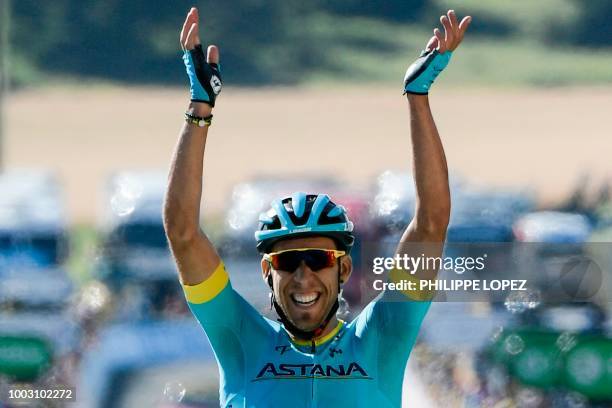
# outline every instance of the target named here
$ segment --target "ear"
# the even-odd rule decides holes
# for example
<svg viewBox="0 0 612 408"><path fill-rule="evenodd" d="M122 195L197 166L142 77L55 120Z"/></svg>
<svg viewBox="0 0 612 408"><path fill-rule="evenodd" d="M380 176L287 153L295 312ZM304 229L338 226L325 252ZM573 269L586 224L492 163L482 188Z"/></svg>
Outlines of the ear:
<svg viewBox="0 0 612 408"><path fill-rule="evenodd" d="M341 283L346 283L350 277L351 273L352 273L353 269L352 259L350 255L347 255L340 258L340 279Z"/></svg>
<svg viewBox="0 0 612 408"><path fill-rule="evenodd" d="M261 263L262 277L264 281L268 286L268 280L270 276L271 271L271 267L270 263L266 260L262 258Z"/></svg>

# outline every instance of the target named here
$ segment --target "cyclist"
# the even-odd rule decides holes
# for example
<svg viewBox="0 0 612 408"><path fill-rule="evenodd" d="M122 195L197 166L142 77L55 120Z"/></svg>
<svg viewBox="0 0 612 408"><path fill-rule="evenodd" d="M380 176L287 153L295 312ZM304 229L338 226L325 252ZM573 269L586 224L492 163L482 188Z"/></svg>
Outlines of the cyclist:
<svg viewBox="0 0 612 408"><path fill-rule="evenodd" d="M262 254L261 268L264 281L271 288L273 304L279 316L279 323L266 319L233 290L223 262L199 225L204 149L215 102L222 86L217 46L209 46L205 57L199 37L198 10L192 7L186 18L180 38L191 86L191 101L172 161L164 211L164 224L190 308L205 331L217 358L220 372L220 401L223 407L266 407L399 406L406 363L433 294L426 292L384 293L365 307L354 321L347 323L336 319L340 286L349 279L352 269L350 253L353 242L352 225L343 207L332 202L327 195L298 193L273 201L271 209L260 216L260 226L256 233L257 247ZM417 198L415 216L403 235L397 249L399 255L414 253L416 244L422 244L417 255L440 256L450 214L450 199L447 169L443 148L428 103L428 91L435 78L444 68L462 39L471 19L467 16L460 23L452 10L441 17L444 34L437 28L420 57L409 67L404 80L404 91L408 101ZM390 274L390 280L412 279L404 272L396 268ZM418 278L433 280L437 270L420 270Z"/></svg>

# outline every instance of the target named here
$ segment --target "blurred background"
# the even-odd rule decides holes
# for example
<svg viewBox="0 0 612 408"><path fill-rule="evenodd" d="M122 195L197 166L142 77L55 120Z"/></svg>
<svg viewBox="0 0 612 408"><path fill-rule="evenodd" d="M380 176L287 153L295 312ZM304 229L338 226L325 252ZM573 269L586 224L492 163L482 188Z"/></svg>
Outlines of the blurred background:
<svg viewBox="0 0 612 408"><path fill-rule="evenodd" d="M450 8L474 18L465 40L429 96L447 153L454 201L448 240L455 243L504 244L495 256L500 265L509 260L508 245L526 245L533 250L520 252L531 265L547 265L527 293L511 294L502 302L440 302L432 305L405 374L405 407L603 407L612 404L612 350L610 310L612 215L611 201L612 3L604 0L478 1L474 0L266 1L255 0L175 2L60 0L52 2L1 0L0 5L0 279L0 395L16 384L76 387L78 405L88 407L179 406L218 407L218 370L205 336L187 310L165 240L160 214L168 166L189 96L177 38L186 13L193 4L200 8L202 41L219 45L225 86L216 108L206 153L202 223L224 257L237 290L269 317L266 286L260 281L253 236L257 216L275 196L297 191L324 192L347 207L357 226L356 272L345 291L344 318L351 319L367 301L370 275L363 248L394 242L411 217L414 205L407 105L401 95L403 73L426 43L443 12ZM547 300L548 288L561 281L574 290L569 302ZM571 280L559 279L569 267Z"/></svg>

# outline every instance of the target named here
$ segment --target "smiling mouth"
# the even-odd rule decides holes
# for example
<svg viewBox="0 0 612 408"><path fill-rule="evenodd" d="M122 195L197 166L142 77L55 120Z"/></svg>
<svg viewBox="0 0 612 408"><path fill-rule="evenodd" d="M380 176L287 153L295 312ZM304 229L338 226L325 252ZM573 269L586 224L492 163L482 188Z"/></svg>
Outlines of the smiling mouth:
<svg viewBox="0 0 612 408"><path fill-rule="evenodd" d="M290 295L291 298L293 302L297 305L301 307L308 307L314 305L319 299L321 295L320 293L314 293L310 294L294 294Z"/></svg>

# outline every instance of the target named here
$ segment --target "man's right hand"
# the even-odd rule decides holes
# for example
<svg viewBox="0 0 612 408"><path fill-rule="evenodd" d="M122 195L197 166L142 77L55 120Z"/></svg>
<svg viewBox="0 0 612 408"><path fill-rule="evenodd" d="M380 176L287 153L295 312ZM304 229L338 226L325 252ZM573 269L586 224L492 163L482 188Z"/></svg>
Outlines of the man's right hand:
<svg viewBox="0 0 612 408"><path fill-rule="evenodd" d="M205 58L199 35L199 19L198 10L194 7L189 12L183 25L180 37L180 43L184 53L183 58L190 81L191 102L205 103L214 108L216 98L220 92L222 87L222 81L219 64L219 52L217 47L213 45L208 46L206 58Z"/></svg>

